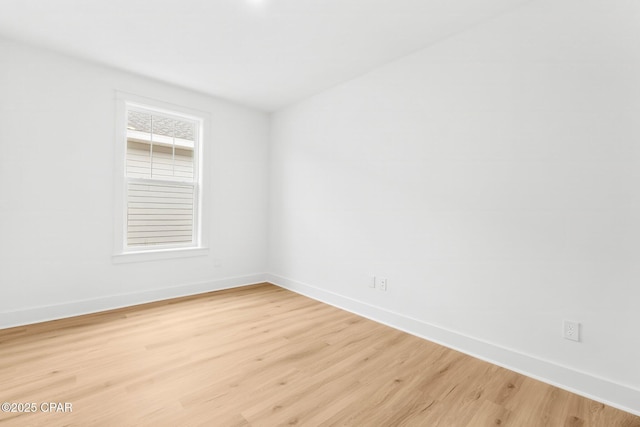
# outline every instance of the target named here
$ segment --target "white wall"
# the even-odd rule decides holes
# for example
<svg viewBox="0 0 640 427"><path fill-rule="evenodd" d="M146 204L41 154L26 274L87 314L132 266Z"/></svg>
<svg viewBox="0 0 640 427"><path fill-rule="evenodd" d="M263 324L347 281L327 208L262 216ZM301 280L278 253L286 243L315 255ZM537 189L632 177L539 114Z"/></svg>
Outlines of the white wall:
<svg viewBox="0 0 640 427"><path fill-rule="evenodd" d="M272 117L270 268L275 282L418 333L564 387L640 413L640 215L640 4L631 0L552 0L532 2L515 12L490 21L279 112ZM561 323L564 318L583 323L581 344L561 339ZM388 292L370 289L368 285L374 273L389 278Z"/></svg>
<svg viewBox="0 0 640 427"><path fill-rule="evenodd" d="M266 268L266 236L268 118L266 114L164 84L5 40L0 42L0 327L97 310L145 301L260 281ZM209 256L117 265L112 262L114 221L115 90L122 91L210 113L212 118L212 136L205 143L204 152L211 163L209 189L205 195L209 203Z"/></svg>

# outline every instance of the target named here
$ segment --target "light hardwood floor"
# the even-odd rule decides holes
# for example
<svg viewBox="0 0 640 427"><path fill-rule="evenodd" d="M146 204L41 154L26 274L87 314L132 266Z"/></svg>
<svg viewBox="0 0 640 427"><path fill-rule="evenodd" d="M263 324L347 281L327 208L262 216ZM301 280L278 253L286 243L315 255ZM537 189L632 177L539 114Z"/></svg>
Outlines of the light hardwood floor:
<svg viewBox="0 0 640 427"><path fill-rule="evenodd" d="M282 289L263 284L0 331L0 402L32 402L38 404L38 413L0 413L0 426L270 426L287 425L310 426L576 426L640 426L640 418L601 404ZM43 413L39 407L42 402L72 403L72 413Z"/></svg>

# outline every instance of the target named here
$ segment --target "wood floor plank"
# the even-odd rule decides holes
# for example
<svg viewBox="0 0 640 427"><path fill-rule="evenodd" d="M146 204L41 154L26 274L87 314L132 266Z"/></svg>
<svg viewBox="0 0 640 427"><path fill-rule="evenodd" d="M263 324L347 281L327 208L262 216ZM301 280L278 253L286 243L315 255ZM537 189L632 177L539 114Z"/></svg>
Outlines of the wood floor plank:
<svg viewBox="0 0 640 427"><path fill-rule="evenodd" d="M39 410L33 413L0 412L0 426L235 426L239 427L282 426L528 426L640 427L640 418L427 341L268 284L261 284L16 328L0 330L0 402L36 403ZM40 411L43 402L72 403L71 413L56 413Z"/></svg>

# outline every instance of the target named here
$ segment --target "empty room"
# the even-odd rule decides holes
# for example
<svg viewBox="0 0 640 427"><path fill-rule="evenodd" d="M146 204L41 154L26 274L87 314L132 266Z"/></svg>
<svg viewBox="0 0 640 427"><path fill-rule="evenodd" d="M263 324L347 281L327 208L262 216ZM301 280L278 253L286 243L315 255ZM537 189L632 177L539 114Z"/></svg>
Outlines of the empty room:
<svg viewBox="0 0 640 427"><path fill-rule="evenodd" d="M640 1L631 0L0 0L0 426L358 426L511 426L640 427Z"/></svg>

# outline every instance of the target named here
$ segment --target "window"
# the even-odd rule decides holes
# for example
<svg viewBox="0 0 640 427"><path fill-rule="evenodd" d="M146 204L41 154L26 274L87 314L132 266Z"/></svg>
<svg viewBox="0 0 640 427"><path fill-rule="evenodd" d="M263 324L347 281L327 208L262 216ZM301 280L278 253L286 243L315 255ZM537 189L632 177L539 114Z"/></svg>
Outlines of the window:
<svg viewBox="0 0 640 427"><path fill-rule="evenodd" d="M202 247L200 219L201 215L201 180L200 161L203 118L182 112L127 100L123 100L118 117L123 131L119 133L119 161L123 163L118 169L121 198L119 205L121 222L116 231L118 235L116 253L121 254L168 251Z"/></svg>

